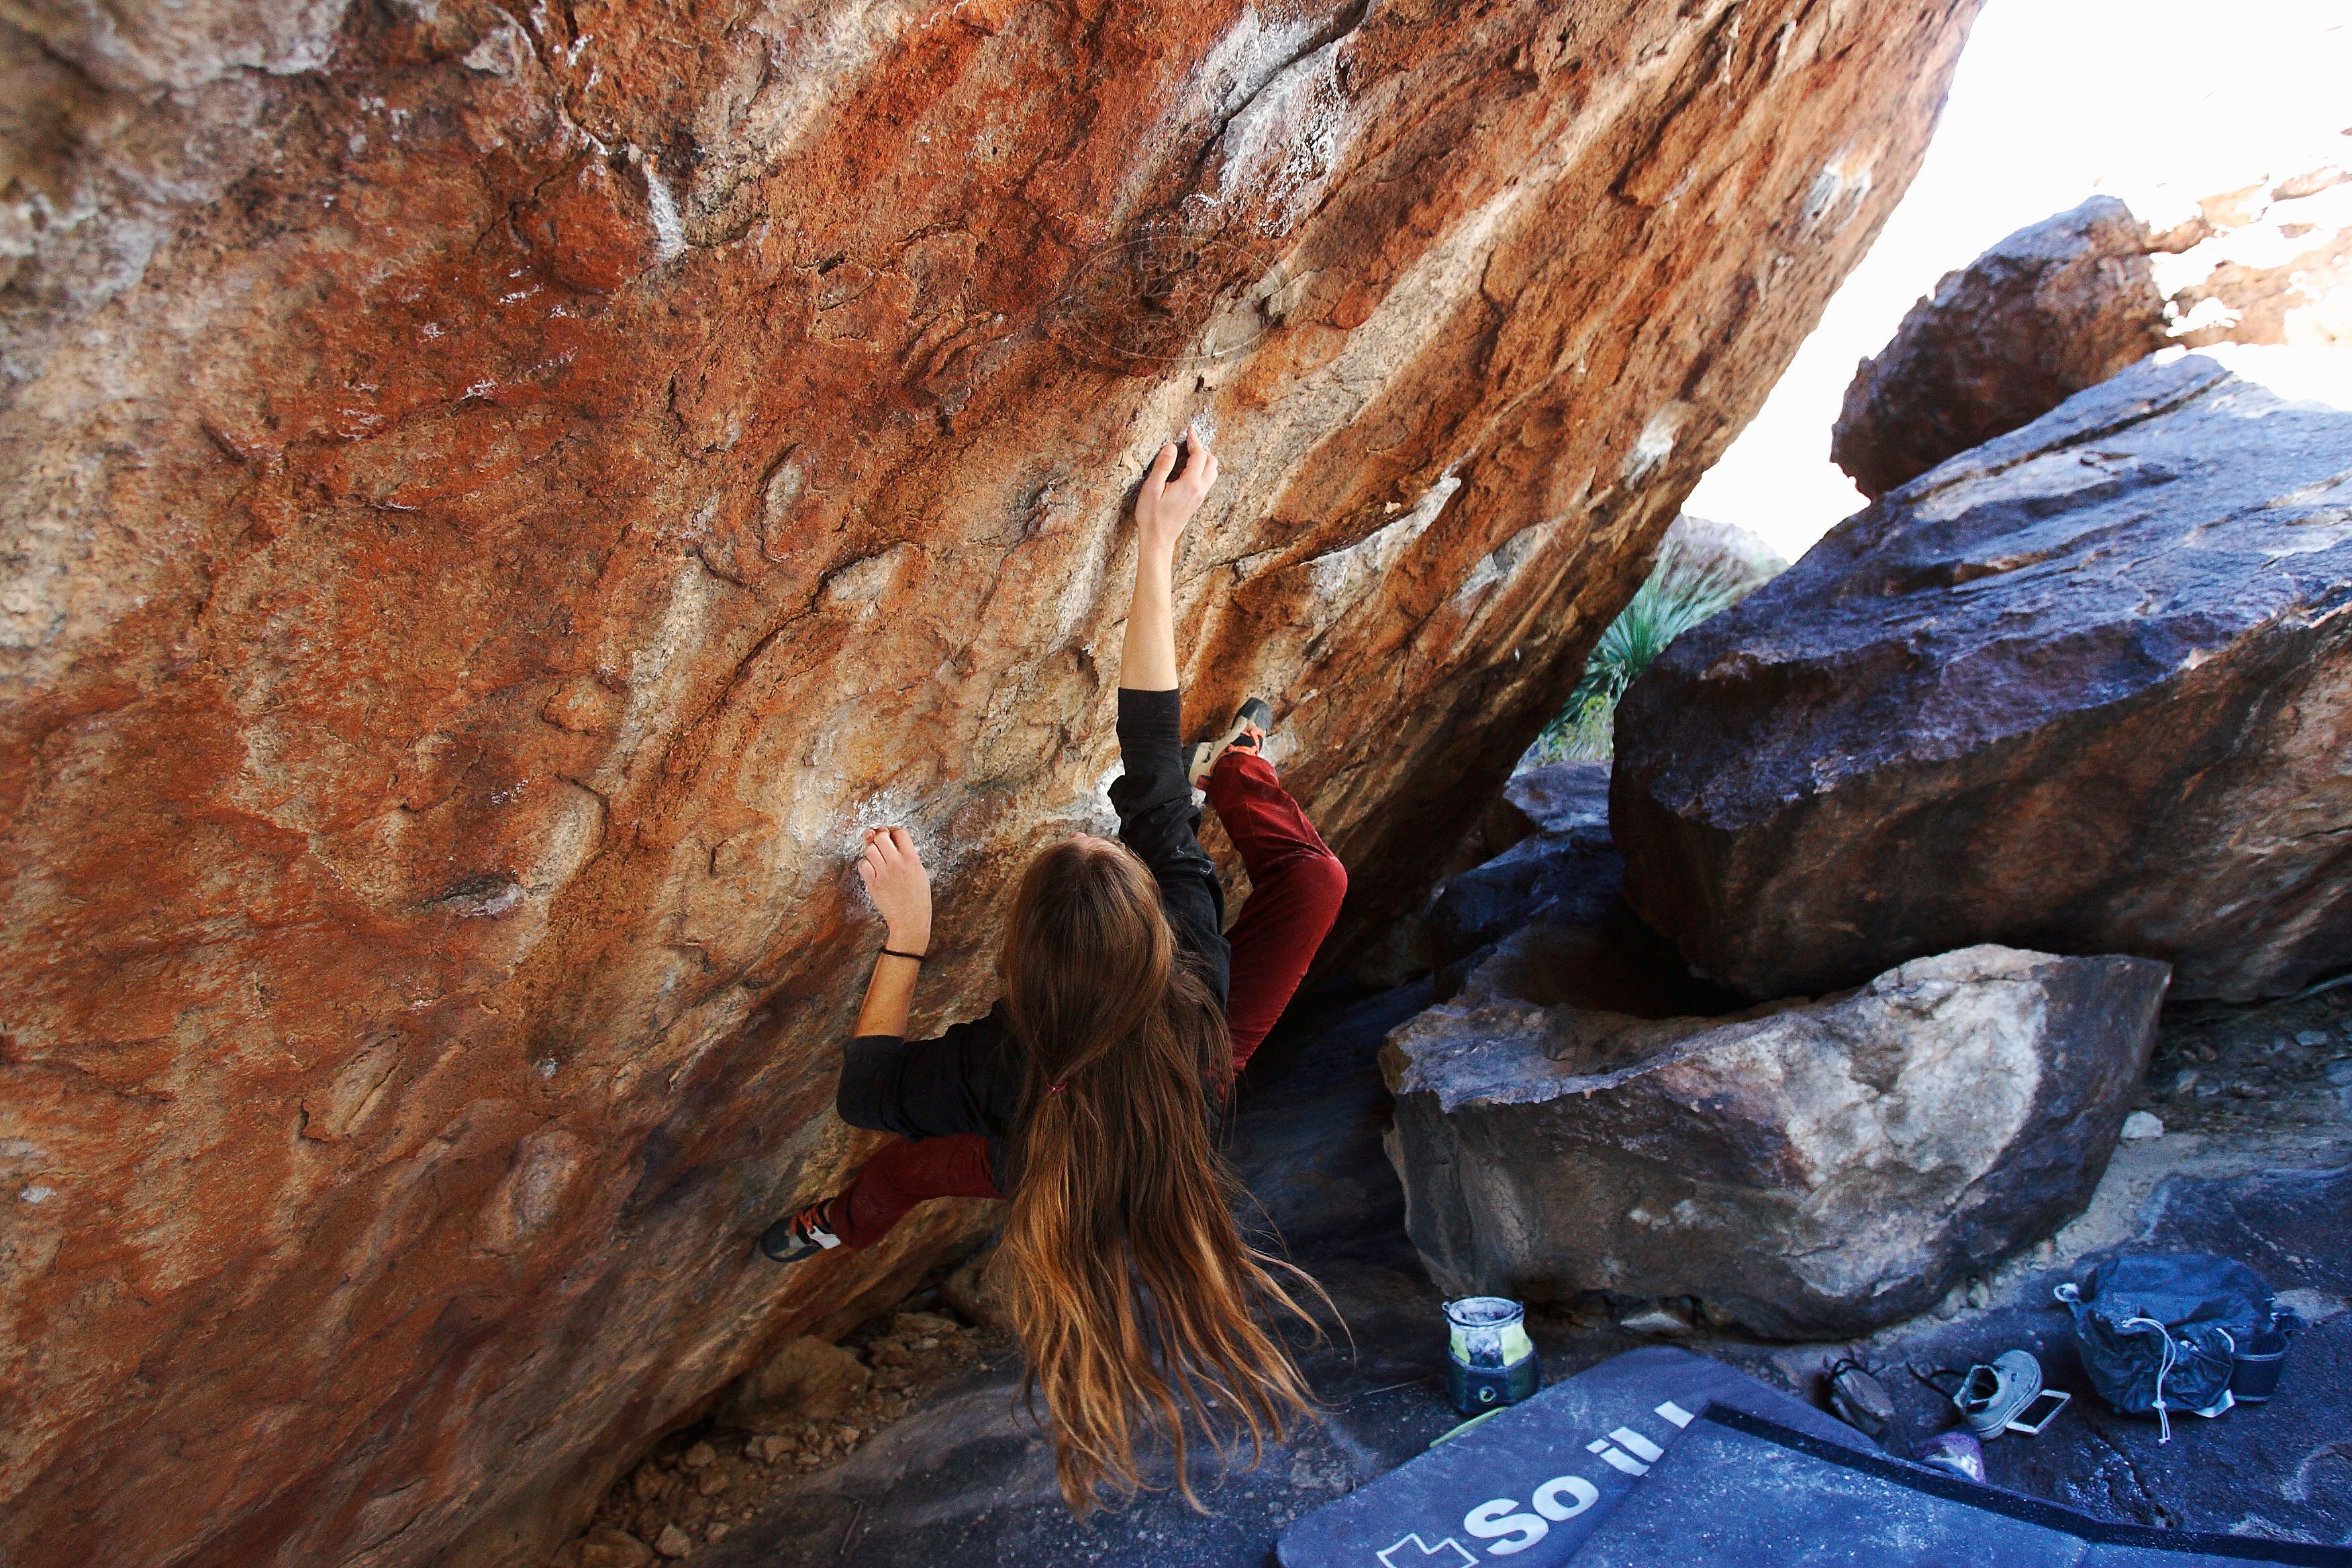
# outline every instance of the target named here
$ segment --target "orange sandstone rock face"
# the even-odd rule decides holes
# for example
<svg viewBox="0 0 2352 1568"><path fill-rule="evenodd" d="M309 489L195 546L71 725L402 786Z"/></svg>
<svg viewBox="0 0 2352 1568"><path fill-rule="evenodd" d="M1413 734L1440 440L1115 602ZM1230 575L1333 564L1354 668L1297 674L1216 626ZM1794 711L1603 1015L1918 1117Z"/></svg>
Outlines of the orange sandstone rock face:
<svg viewBox="0 0 2352 1568"><path fill-rule="evenodd" d="M85 23L47 9L0 27L7 143L0 767L7 977L0 1041L0 1553L17 1565L523 1563L561 1538L646 1441L792 1335L845 1329L976 1222L938 1205L875 1252L775 1271L750 1246L768 1216L826 1190L867 1146L830 1117L835 1058L877 933L843 870L860 826L908 820L940 868L940 932L921 1024L984 1006L998 911L1026 851L1102 816L1133 477L1188 416L1215 424L1227 475L1183 551L1179 607L1196 714L1265 691L1297 749L1286 773L1356 875L1359 928L1415 891L1561 693L1692 483L1750 413L1914 171L1972 0L1338 5L662 5L213 1Z"/></svg>

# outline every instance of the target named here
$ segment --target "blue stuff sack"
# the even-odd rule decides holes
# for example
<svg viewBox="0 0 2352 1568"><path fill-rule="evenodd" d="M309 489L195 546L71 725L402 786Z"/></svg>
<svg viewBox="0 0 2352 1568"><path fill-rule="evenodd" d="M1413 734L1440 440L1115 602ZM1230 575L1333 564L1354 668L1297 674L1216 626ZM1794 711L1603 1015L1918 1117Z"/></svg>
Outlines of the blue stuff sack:
<svg viewBox="0 0 2352 1568"><path fill-rule="evenodd" d="M2228 1408L2235 1355L2273 1325L2273 1296L2263 1279L2243 1264L2203 1254L2125 1256L2097 1265L2080 1285L2061 1284L2054 1294L2072 1312L2078 1354L2093 1388L2120 1414L2156 1415L2162 1426L2162 1441L2169 1441L2169 1410L2215 1415Z"/></svg>

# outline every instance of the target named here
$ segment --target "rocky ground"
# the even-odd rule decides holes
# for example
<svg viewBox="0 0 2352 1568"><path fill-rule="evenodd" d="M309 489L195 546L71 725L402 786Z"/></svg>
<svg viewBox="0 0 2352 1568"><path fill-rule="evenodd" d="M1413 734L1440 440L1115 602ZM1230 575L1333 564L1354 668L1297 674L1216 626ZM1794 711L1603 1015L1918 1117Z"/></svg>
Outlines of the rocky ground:
<svg viewBox="0 0 2352 1568"><path fill-rule="evenodd" d="M2341 1221L2352 1208L2352 986L2263 1006L2194 1005L2168 1010L2139 1108L2163 1121L2163 1134L2126 1141L2084 1215L2029 1254L1958 1289L1932 1313L1854 1344L1768 1344L1714 1329L1692 1303L1592 1299L1532 1323L1549 1378L1562 1377L1663 1333L1813 1399L1826 1363L1850 1352L1881 1371L1900 1413L1886 1447L1900 1454L1948 1423L1936 1397L1904 1370L1963 1365L2018 1344L2032 1346L2077 1400L2041 1438L2007 1437L1987 1450L1991 1480L2116 1519L2302 1541L2352 1542L2352 1452L2341 1391L2352 1384L2352 1239ZM887 1394L870 1390L850 1415L793 1439L732 1437L704 1427L678 1434L606 1501L598 1535L567 1548L566 1568L623 1568L653 1561L653 1548L716 1568L1035 1562L1256 1567L1287 1522L1410 1458L1456 1420L1441 1397L1437 1297L1402 1234L1401 1192L1378 1141L1389 1110L1373 1058L1386 1032L1429 1003L1427 981L1381 993L1332 992L1303 1003L1251 1068L1232 1150L1293 1254L1327 1285L1351 1334L1304 1351L1324 1418L1212 1492L1207 1518L1164 1492L1082 1526L1061 1510L1042 1438L1017 1406L1018 1363L1000 1338L950 1325L933 1285L908 1305L921 1315L879 1319L846 1341L878 1368L905 1354L919 1373ZM2047 1287L2093 1258L2126 1247L2215 1250L2252 1262L2314 1326L2298 1340L2277 1400L2210 1423L2183 1422L2168 1446L2150 1424L2108 1415L2081 1384Z"/></svg>

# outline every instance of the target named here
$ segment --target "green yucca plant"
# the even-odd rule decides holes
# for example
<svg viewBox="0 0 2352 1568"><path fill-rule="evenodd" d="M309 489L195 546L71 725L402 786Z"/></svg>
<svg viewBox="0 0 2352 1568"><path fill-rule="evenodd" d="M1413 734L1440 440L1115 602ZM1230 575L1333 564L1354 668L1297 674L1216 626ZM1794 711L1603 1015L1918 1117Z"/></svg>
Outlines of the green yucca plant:
<svg viewBox="0 0 2352 1568"><path fill-rule="evenodd" d="M1589 658L1580 679L1562 710L1541 731L1522 766L1565 761L1607 761L1612 757L1613 710L1624 691L1675 637L1739 601L1765 579L1739 572L1720 561L1696 563L1676 552L1665 553L1633 598L1603 633Z"/></svg>

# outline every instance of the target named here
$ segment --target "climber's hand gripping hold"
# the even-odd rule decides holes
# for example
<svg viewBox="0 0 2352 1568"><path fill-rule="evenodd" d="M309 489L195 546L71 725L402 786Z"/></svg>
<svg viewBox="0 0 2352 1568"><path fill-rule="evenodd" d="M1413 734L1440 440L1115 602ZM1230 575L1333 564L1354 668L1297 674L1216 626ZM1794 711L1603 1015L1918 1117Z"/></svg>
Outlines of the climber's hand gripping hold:
<svg viewBox="0 0 2352 1568"><path fill-rule="evenodd" d="M1182 473L1169 478L1181 450L1177 442L1167 443L1160 449L1141 485L1135 508L1141 545L1164 551L1171 550L1219 475L1217 454L1197 429L1188 426L1183 437L1188 458Z"/></svg>
<svg viewBox="0 0 2352 1568"><path fill-rule="evenodd" d="M902 826L868 828L856 870L874 905L886 922L883 953L877 956L856 1028L858 1035L902 1035L907 1026L915 984L931 939L931 904L929 877L910 836Z"/></svg>
<svg viewBox="0 0 2352 1568"><path fill-rule="evenodd" d="M886 922L888 948L919 954L927 952L930 937L931 904L929 876L912 839L905 827L896 826L867 829L857 871L869 897Z"/></svg>
<svg viewBox="0 0 2352 1568"><path fill-rule="evenodd" d="M1183 471L1171 480L1169 476L1178 458L1178 444L1171 442L1160 447L1140 487L1135 509L1138 524L1137 578L1122 649L1119 683L1124 689L1172 692L1178 686L1172 610L1172 562L1176 543L1219 472L1216 455L1198 432L1187 426L1189 455Z"/></svg>

